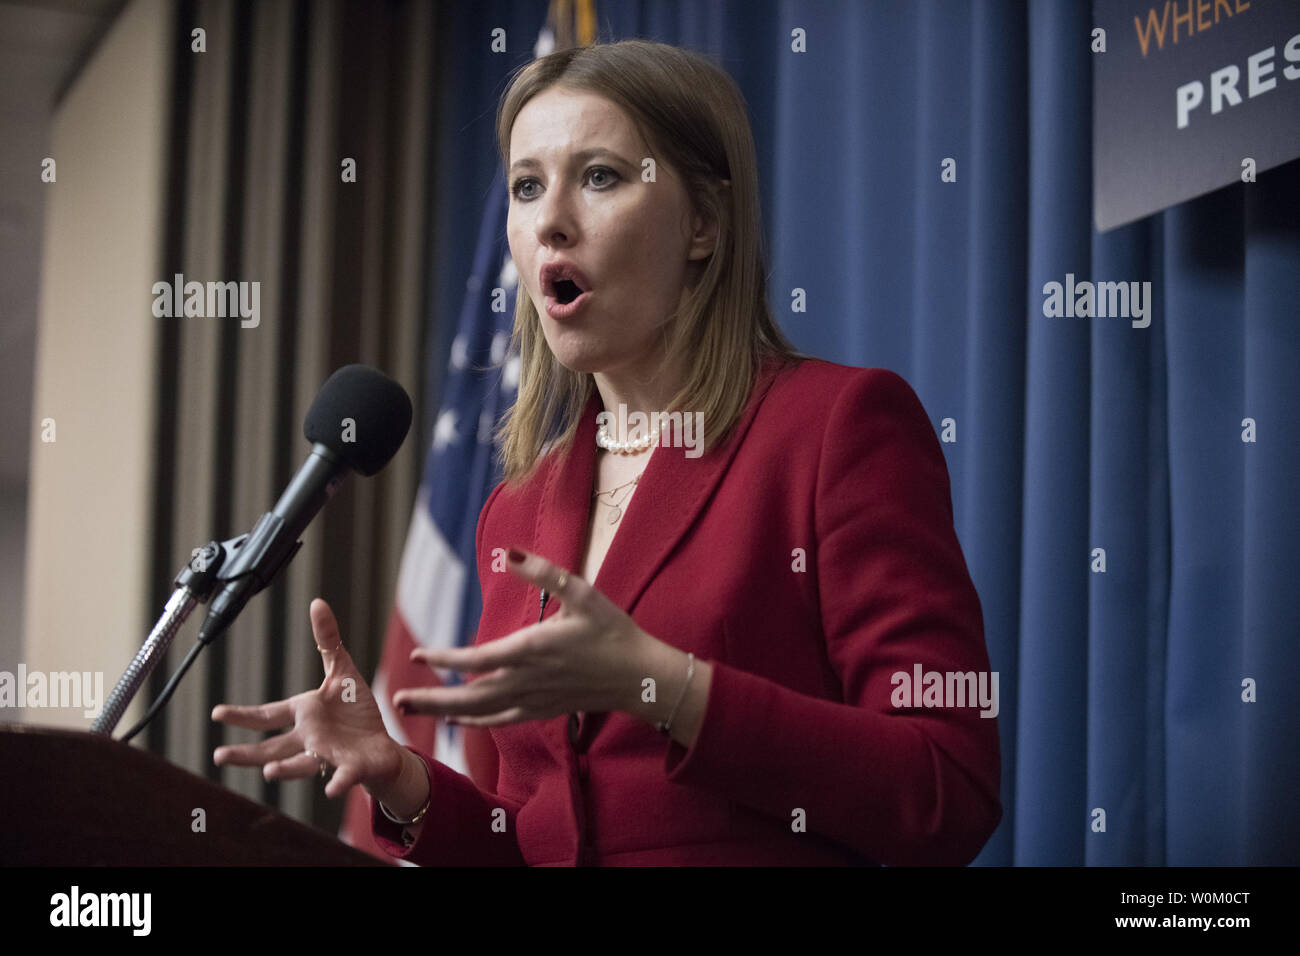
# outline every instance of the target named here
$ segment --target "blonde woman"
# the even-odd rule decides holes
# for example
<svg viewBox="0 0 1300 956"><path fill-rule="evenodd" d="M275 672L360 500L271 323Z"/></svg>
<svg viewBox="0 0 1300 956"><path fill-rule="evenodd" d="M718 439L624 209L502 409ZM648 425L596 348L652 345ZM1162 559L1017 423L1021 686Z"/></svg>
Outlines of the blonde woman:
<svg viewBox="0 0 1300 956"><path fill-rule="evenodd" d="M268 779L298 778L335 769L325 791L336 798L358 783L372 794L374 836L390 855L425 864L635 865L694 864L967 864L1001 820L998 722L973 704L923 698L913 676L954 674L982 680L989 672L980 605L954 531L946 463L929 420L911 388L891 371L852 368L798 355L779 332L767 303L755 151L742 97L728 75L697 54L652 42L630 41L553 53L519 72L500 104L497 130L510 193L508 243L521 280L514 329L523 364L518 399L500 427L505 477L479 515L477 558L484 606L474 647L416 655L471 678L460 686L401 690L393 701L403 711L466 725L473 777L392 741L323 601L310 609L328 675L319 689L259 708L217 707L214 719L280 734L258 744L219 748L216 762L262 766ZM341 701L345 677L363 690L354 704Z"/></svg>

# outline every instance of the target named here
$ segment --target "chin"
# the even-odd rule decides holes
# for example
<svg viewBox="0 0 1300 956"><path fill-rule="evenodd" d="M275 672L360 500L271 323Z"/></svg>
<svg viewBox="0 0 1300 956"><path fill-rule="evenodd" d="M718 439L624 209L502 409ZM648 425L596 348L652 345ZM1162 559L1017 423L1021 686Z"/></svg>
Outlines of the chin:
<svg viewBox="0 0 1300 956"><path fill-rule="evenodd" d="M548 346L556 360L567 369L576 373L598 373L617 363L617 356L610 356L606 342L593 341L581 333L568 329L553 330L554 336L544 335Z"/></svg>
<svg viewBox="0 0 1300 956"><path fill-rule="evenodd" d="M598 373L609 367L610 361L606 358L582 351L562 350L557 352L553 348L552 353L561 366L575 373Z"/></svg>

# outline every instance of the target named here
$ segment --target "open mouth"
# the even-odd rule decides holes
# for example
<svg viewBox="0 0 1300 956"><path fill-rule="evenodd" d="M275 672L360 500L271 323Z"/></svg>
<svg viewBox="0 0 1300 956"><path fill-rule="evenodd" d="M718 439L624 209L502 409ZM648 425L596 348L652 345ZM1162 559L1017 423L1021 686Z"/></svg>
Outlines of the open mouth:
<svg viewBox="0 0 1300 956"><path fill-rule="evenodd" d="M554 294L556 299L560 304L565 305L569 304L585 291L578 286L572 279L559 279L554 284Z"/></svg>

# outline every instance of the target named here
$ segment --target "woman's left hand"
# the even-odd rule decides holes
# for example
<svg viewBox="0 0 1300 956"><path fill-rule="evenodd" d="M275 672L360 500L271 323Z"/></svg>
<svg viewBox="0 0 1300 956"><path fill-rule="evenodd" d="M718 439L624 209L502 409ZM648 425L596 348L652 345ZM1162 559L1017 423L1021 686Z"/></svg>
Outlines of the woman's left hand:
<svg viewBox="0 0 1300 956"><path fill-rule="evenodd" d="M433 667L484 675L459 686L403 689L392 696L400 712L443 716L460 725L494 727L525 721L548 719L571 712L631 711L639 704L643 678L654 677L645 663L655 658L654 646L661 643L638 627L633 619L578 575L568 572L563 586L555 590L562 570L541 556L515 550L524 560L507 560L509 571L543 589L562 604L557 614L507 636L473 647L453 649L416 649L410 656Z"/></svg>

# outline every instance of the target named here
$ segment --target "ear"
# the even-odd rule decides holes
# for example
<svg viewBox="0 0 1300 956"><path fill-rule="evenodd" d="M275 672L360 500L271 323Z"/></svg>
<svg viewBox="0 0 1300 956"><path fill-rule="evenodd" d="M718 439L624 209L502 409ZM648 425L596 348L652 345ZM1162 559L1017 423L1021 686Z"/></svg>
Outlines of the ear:
<svg viewBox="0 0 1300 956"><path fill-rule="evenodd" d="M701 215L697 214L692 217L691 226L691 242L688 252L688 260L694 260L707 259L713 253L717 243L718 235L718 224L716 219L707 219Z"/></svg>

